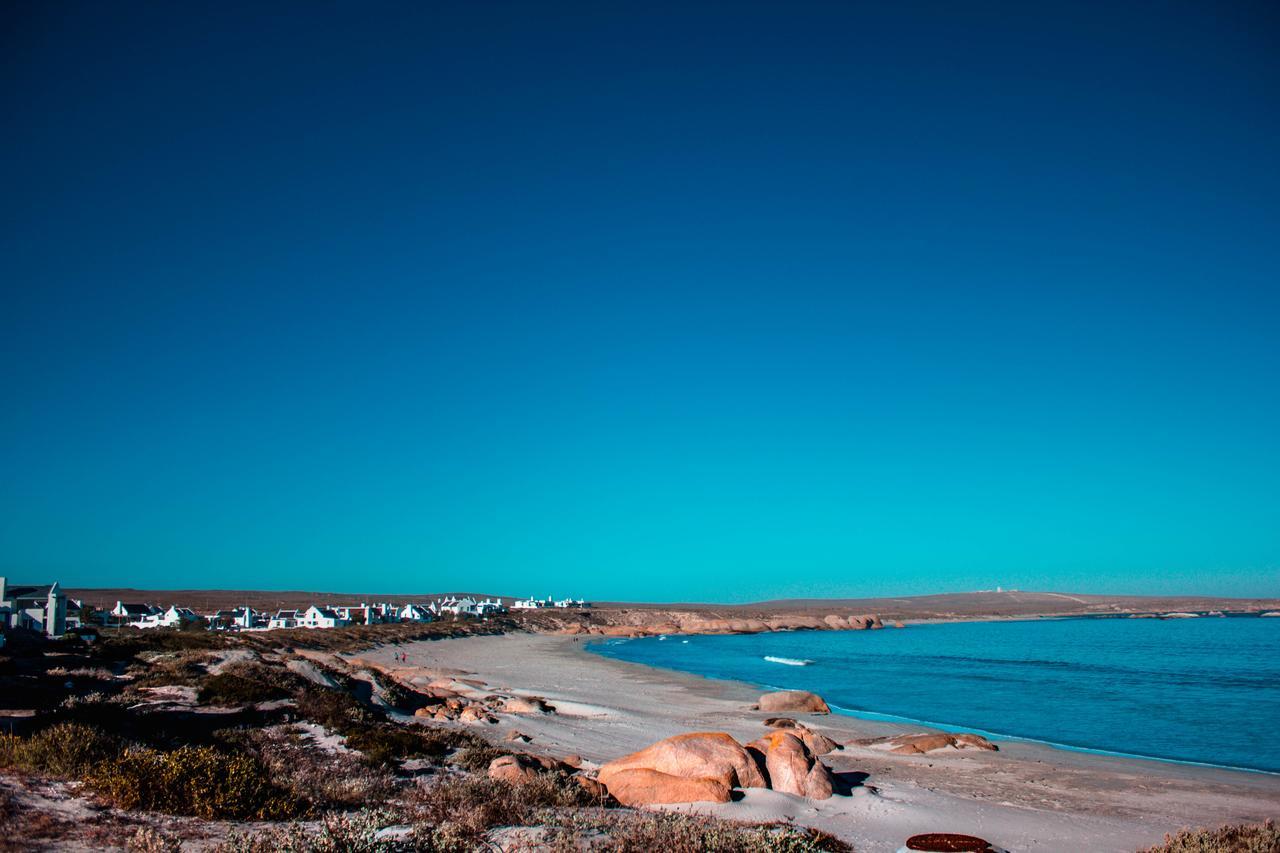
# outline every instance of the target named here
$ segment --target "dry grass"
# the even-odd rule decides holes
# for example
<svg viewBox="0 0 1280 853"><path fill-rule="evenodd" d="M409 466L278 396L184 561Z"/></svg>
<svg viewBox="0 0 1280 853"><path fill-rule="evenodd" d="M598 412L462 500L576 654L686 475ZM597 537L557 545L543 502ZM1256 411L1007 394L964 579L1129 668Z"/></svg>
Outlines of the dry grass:
<svg viewBox="0 0 1280 853"><path fill-rule="evenodd" d="M232 741L254 755L264 765L271 779L298 799L319 808L348 808L386 802L395 792L395 778L381 768L371 767L357 757L347 753L326 751L301 737L294 727L281 726L265 729L252 729L238 734Z"/></svg>
<svg viewBox="0 0 1280 853"><path fill-rule="evenodd" d="M1264 824L1230 825L1215 829L1185 829L1174 835L1166 835L1164 844L1149 848L1142 853L1280 853L1280 829L1269 819Z"/></svg>
<svg viewBox="0 0 1280 853"><path fill-rule="evenodd" d="M27 737L0 735L0 767L83 781L89 789L123 809L141 809L208 818L257 819L288 817L298 812L298 801L270 783L262 765L250 755L229 753L210 747L184 746L169 752L131 745L96 728L77 723L58 723Z"/></svg>
<svg viewBox="0 0 1280 853"><path fill-rule="evenodd" d="M853 853L850 846L825 833L791 824L752 824L680 813L617 811L584 812L563 817L546 843L551 849L567 853L581 849L584 840L604 835L603 849L620 853L649 853L656 850L665 853L818 853L825 851Z"/></svg>
<svg viewBox="0 0 1280 853"><path fill-rule="evenodd" d="M129 667L128 673L133 679L134 687L188 686L193 687L200 687L208 676L207 666L214 658L208 651L180 651L155 654L145 654Z"/></svg>

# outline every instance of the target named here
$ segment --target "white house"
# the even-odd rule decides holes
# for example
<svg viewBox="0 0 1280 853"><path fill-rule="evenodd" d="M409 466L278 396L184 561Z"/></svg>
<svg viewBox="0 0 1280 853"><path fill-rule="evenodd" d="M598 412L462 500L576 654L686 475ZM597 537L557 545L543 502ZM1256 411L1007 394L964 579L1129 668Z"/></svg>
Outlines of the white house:
<svg viewBox="0 0 1280 853"><path fill-rule="evenodd" d="M298 627L300 618L299 610L294 609L292 610L278 610L275 615L270 618L267 625L267 629L285 629Z"/></svg>
<svg viewBox="0 0 1280 853"><path fill-rule="evenodd" d="M580 599L563 599L554 601L554 607L563 609L570 608L583 608L588 606L584 600Z"/></svg>
<svg viewBox="0 0 1280 853"><path fill-rule="evenodd" d="M248 630L265 627L267 623L266 614L253 610L250 606L245 605L231 610L219 610L210 617L210 621L214 627L223 627L231 629Z"/></svg>
<svg viewBox="0 0 1280 853"><path fill-rule="evenodd" d="M398 613L398 617L401 621L412 622L428 622L433 621L434 616L429 609L420 605L410 603L401 608Z"/></svg>
<svg viewBox="0 0 1280 853"><path fill-rule="evenodd" d="M391 602L381 602L371 605L375 622L390 623L399 620L398 612L400 608Z"/></svg>
<svg viewBox="0 0 1280 853"><path fill-rule="evenodd" d="M331 609L312 605L302 614L297 623L297 627L312 628L332 628L345 626L350 623Z"/></svg>
<svg viewBox="0 0 1280 853"><path fill-rule="evenodd" d="M15 628L22 628L42 632L51 637L59 637L66 632L66 597L57 582L47 585L25 586L9 586L4 577L0 577L0 625Z"/></svg>
<svg viewBox="0 0 1280 853"><path fill-rule="evenodd" d="M450 613L455 615L476 616L481 615L481 610L478 602L469 597L460 598L448 597L438 602L438 610L442 613Z"/></svg>
<svg viewBox="0 0 1280 853"><path fill-rule="evenodd" d="M501 599L486 599L477 603L477 610L482 615L486 615L496 613L503 613L507 611L506 606L502 604Z"/></svg>
<svg viewBox="0 0 1280 853"><path fill-rule="evenodd" d="M515 600L511 608L516 609L528 610L539 609L552 606L553 602L551 598L543 599L531 598Z"/></svg>
<svg viewBox="0 0 1280 853"><path fill-rule="evenodd" d="M110 615L117 624L121 624L140 620L144 617L158 614L161 610L153 605L142 603L125 603L118 600L116 606L110 611Z"/></svg>
<svg viewBox="0 0 1280 853"><path fill-rule="evenodd" d="M136 621L130 622L130 626L144 629L166 627L178 627L185 623L197 621L200 617L188 608L180 608L175 605L160 613L147 614Z"/></svg>

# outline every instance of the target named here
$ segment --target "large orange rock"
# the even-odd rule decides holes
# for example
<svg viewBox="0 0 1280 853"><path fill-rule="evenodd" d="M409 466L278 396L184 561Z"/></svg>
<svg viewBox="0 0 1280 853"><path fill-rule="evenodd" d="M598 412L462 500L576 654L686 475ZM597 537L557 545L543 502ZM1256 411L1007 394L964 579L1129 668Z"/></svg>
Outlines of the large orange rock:
<svg viewBox="0 0 1280 853"><path fill-rule="evenodd" d="M778 691L762 695L757 706L758 710L770 712L808 712L826 714L830 713L830 709L823 699L815 694L805 691Z"/></svg>
<svg viewBox="0 0 1280 853"><path fill-rule="evenodd" d="M492 760L488 769L488 774L490 778L496 779L513 783L520 783L536 779L542 768L540 763L530 757L522 755L505 755Z"/></svg>
<svg viewBox="0 0 1280 853"><path fill-rule="evenodd" d="M833 778L829 769L815 758L802 739L788 731L776 730L749 744L748 748L758 750L763 756L771 787L775 790L815 799L827 799L833 794Z"/></svg>
<svg viewBox="0 0 1280 853"><path fill-rule="evenodd" d="M824 755L842 747L837 742L819 732L800 726L794 731L813 755Z"/></svg>
<svg viewBox="0 0 1280 853"><path fill-rule="evenodd" d="M695 800L665 798L683 796L687 793L696 793L698 801L713 793L712 801L727 802L727 791L736 787L768 787L765 778L756 762L743 746L728 734L720 732L682 734L658 742L644 749L603 765L597 777L617 799L627 804L650 802L686 802ZM640 770L647 771L680 780L701 780L713 782L719 787L696 786L684 788L671 781L647 774L627 775ZM726 799L719 799L721 787L725 792ZM665 799L644 800L649 796L657 796ZM622 785L622 794L615 790L615 785Z"/></svg>
<svg viewBox="0 0 1280 853"><path fill-rule="evenodd" d="M599 779L612 797L627 806L698 802L709 802L722 803L729 802L731 789L722 779L707 777L686 777L669 774L646 768L636 768L617 771L604 778L603 769Z"/></svg>
<svg viewBox="0 0 1280 853"><path fill-rule="evenodd" d="M517 697L506 699L500 710L507 713L520 714L547 714L555 712L555 708L539 697Z"/></svg>

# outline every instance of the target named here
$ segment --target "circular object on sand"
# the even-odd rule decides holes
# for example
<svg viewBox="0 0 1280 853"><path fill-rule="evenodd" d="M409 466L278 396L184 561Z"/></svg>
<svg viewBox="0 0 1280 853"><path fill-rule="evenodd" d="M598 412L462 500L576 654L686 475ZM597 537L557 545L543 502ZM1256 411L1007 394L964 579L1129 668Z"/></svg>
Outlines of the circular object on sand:
<svg viewBox="0 0 1280 853"><path fill-rule="evenodd" d="M928 833L911 836L906 843L906 849L912 851L926 851L930 853L983 853L992 849L987 841L977 837L968 835L951 833Z"/></svg>

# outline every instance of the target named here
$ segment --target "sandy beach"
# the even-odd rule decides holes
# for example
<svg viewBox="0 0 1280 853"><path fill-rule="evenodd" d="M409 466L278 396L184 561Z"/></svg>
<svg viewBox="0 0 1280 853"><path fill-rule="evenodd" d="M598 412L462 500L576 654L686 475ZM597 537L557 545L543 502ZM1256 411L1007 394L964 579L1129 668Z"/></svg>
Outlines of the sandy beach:
<svg viewBox="0 0 1280 853"><path fill-rule="evenodd" d="M918 832L947 831L978 834L1008 850L1068 850L1131 851L1156 842L1181 827L1257 821L1280 816L1280 776L1072 752L1026 742L1000 741L1000 752L954 751L899 756L851 741L925 729L842 716L794 715L846 747L822 758L853 789L851 794L817 802L774 791L753 788L732 804L678 806L724 817L755 821L790 819L834 834L863 851L895 851L905 838ZM763 734L765 713L749 710L761 691L750 684L709 679L604 658L586 651L586 642L568 636L510 635L421 642L364 652L359 657L389 666L421 668L424 678L450 676L468 679L477 696L494 691L544 697L558 709L555 715L504 715L498 725L477 724L500 740L513 728L533 738L527 750L553 756L580 755L589 765L603 763L673 735L693 731L725 731L744 743ZM393 661L396 652L407 653L407 664Z"/></svg>

